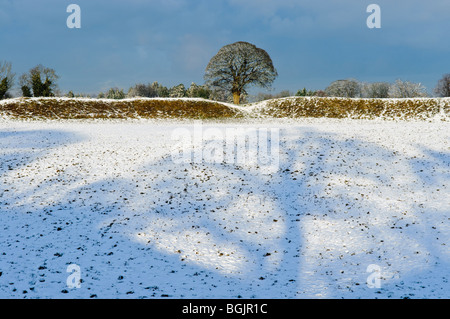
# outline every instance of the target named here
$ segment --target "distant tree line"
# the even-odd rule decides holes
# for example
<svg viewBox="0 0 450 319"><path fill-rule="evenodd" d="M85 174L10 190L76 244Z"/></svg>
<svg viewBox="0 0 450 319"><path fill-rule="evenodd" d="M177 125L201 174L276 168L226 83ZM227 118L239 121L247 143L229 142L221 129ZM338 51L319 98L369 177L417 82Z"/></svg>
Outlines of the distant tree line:
<svg viewBox="0 0 450 319"><path fill-rule="evenodd" d="M363 82L353 79L347 79L343 80L338 80L333 82L323 90L308 90L305 88L298 90L295 96L306 97L310 96L323 97L367 98L407 98L428 97L426 89L422 84L405 81L398 79L394 83L382 82L375 82L371 83ZM440 97L450 97L450 74L445 74L433 92ZM252 97L254 101L259 101L277 98L287 97L295 95L288 91L282 91L275 94L267 93L260 93Z"/></svg>
<svg viewBox="0 0 450 319"><path fill-rule="evenodd" d="M190 87L186 89L185 84L179 84L170 88L168 88L157 82L146 84L139 83L130 88L126 94L123 89L115 87L110 89L105 92L100 92L97 98L116 99L133 98L137 97L150 98L181 98L185 97L194 98L200 98L209 99L215 96L215 94L211 89L204 85L198 85L195 83L191 83Z"/></svg>
<svg viewBox="0 0 450 319"><path fill-rule="evenodd" d="M325 95L332 97L363 98L407 98L426 97L427 95L426 89L422 84L405 81L398 79L393 83L383 82L367 83L358 81L354 79L346 79L344 80L338 80L331 83L325 90Z"/></svg>
<svg viewBox="0 0 450 319"><path fill-rule="evenodd" d="M305 88L299 90L294 94L288 90L284 90L277 93L260 92L255 95L249 96L246 92L240 96L241 102L257 102L271 99L295 96L306 97L310 96L323 97L367 98L415 98L428 96L426 89L422 84L405 81L398 79L394 83L382 82L375 82L371 83L363 82L354 79L336 80L323 90L309 90ZM157 97L166 98L180 98L184 97L209 99L228 102L233 102L233 95L229 94L225 91L213 90L206 85L199 85L192 83L190 87L186 89L184 85L180 84L170 88L165 87L157 82L150 84L137 84L129 89L127 93L122 89L116 87L98 95L98 98L117 99L140 97L144 97L153 98ZM438 97L450 97L450 74L446 74L439 82L434 92Z"/></svg>
<svg viewBox="0 0 450 319"><path fill-rule="evenodd" d="M422 84L405 81L398 79L394 83L382 82L366 83L368 82L360 82L354 79L346 79L332 82L325 90L311 91L304 88L296 93L296 96L343 97L348 98L408 98L427 97L426 89ZM449 86L450 82L445 84L441 83L443 80L440 81L441 85L436 88L435 93L441 97L446 97L450 96L449 92L445 92L444 88Z"/></svg>
<svg viewBox="0 0 450 319"><path fill-rule="evenodd" d="M45 67L41 65L36 66L20 76L19 80L19 84L21 91L23 97L48 97L55 96L58 94L56 82L59 77L53 69ZM15 74L11 70L11 62L0 62L0 99L3 99L12 97L10 91L14 84Z"/></svg>
<svg viewBox="0 0 450 319"><path fill-rule="evenodd" d="M357 98L404 98L427 97L426 88L421 84L398 79L394 83L382 82L367 83L352 79L336 80L323 90L309 90L305 88L299 90L294 94L286 90L274 94L270 93L259 93L250 97L245 90L245 82L235 91L228 88L234 84L227 83L222 86L217 83L199 85L193 82L187 89L182 83L169 88L157 82L145 84L139 83L129 88L126 92L120 88L114 87L100 93L95 97L109 99L119 99L139 97L150 98L200 98L230 102L236 102L238 93L240 95L239 102L258 101L293 96L319 96ZM20 76L18 84L23 97L42 97L61 96L57 84L59 78L54 69L39 64ZM0 99L12 98L11 89L13 88L16 76L12 71L12 66L10 62L0 62ZM441 97L450 97L450 73L442 76L434 90L435 95ZM73 98L78 97L93 97L86 94L74 93L70 90L65 96ZM263 50L252 48L259 54L266 59L269 66L271 61ZM269 74L270 80L276 75L276 70L271 69ZM211 63L208 70L218 66ZM227 61L216 61L219 66ZM238 43L240 47L249 45L245 43Z"/></svg>

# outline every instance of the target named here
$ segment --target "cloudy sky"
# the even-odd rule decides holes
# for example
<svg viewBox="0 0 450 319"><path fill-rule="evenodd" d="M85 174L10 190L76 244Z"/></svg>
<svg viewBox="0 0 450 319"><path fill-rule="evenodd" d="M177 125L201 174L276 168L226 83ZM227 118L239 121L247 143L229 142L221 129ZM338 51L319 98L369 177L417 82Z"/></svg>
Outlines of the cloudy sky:
<svg viewBox="0 0 450 319"><path fill-rule="evenodd" d="M127 89L134 84L157 81L167 86L183 83L188 87L191 82L202 83L205 68L211 57L224 45L238 41L246 41L266 50L272 58L279 75L273 86L273 91L290 90L295 93L300 88L323 89L336 79L355 78L361 81L394 81L398 78L421 83L431 92L444 73L450 73L450 0L444 0L268 0L0 0L0 61L10 61L16 74L20 75L39 63L55 69L60 78L58 84L62 91L93 93L115 86ZM66 24L67 16L66 8L71 2L81 7L81 29L69 29ZM365 10L373 2L381 7L381 29L369 29L365 23L369 15Z"/></svg>

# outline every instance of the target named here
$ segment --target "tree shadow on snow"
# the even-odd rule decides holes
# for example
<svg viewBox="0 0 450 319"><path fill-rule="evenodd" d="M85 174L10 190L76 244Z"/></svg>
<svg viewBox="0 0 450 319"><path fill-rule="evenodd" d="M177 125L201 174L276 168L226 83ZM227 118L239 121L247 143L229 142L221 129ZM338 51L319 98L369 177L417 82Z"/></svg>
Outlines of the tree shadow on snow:
<svg viewBox="0 0 450 319"><path fill-rule="evenodd" d="M415 279L433 277L432 269L449 269L443 244L449 236L442 221L447 221L449 211L444 207L434 207L427 196L435 194L431 187L448 184L449 155L421 149L426 156L422 162L395 153L378 145L356 139L346 139L336 134L307 128L299 128L287 135L282 128L280 138L280 165L277 173L265 174L255 168L222 163L176 164L169 155L137 169L134 178L104 179L71 191L51 209L61 212L46 216L45 224L61 224L62 230L48 233L53 243L52 250L64 253L63 258L46 254L47 272L53 278L66 278L57 271L66 264L77 263L83 268L83 284L88 288L69 291L67 296L85 298L90 296L136 298L144 297L233 298L362 298L405 297L408 290L417 289L425 283L415 284ZM369 288L365 280L374 273L366 272L369 265L379 266L380 287ZM445 289L444 283L432 281L429 292ZM440 167L443 173L435 176L430 172ZM409 173L414 179L403 180L404 173ZM443 214L438 218L430 218L428 214ZM448 272L436 276L446 278L448 285ZM440 241L434 239L439 231Z"/></svg>
<svg viewBox="0 0 450 319"><path fill-rule="evenodd" d="M0 174L20 168L29 163L59 147L83 141L82 136L78 136L74 133L58 130L40 130L0 130L0 154L1 158L0 165Z"/></svg>

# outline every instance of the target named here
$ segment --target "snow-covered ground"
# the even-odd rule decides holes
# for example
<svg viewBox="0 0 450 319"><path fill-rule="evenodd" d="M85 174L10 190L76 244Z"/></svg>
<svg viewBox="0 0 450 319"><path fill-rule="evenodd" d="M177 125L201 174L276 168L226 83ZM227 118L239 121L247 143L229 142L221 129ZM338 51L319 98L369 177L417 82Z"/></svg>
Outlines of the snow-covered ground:
<svg viewBox="0 0 450 319"><path fill-rule="evenodd" d="M405 122L319 119L302 119L252 122L203 123L203 129L256 128L279 128L279 170L270 174L253 165L236 165L232 163L176 163L173 157L174 131L181 129L194 130L193 123L166 121L18 122L3 120L0 124L0 298L349 298L450 298L450 122ZM82 278L80 287L71 287L72 279Z"/></svg>

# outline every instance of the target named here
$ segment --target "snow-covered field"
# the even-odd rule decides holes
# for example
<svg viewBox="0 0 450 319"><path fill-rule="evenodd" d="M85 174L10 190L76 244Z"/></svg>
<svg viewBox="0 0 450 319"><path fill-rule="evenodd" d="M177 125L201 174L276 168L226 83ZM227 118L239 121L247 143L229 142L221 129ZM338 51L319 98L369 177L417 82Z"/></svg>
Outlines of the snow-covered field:
<svg viewBox="0 0 450 319"><path fill-rule="evenodd" d="M181 128L193 131L193 123L168 121L116 121L19 122L3 120L0 124L0 298L338 298L450 298L450 122L412 122L312 119L252 122L203 123L203 128L272 128L279 129L279 170L270 174L252 165L238 166L232 163L176 163L171 155L175 144L173 133ZM71 286L73 278L82 278L79 288Z"/></svg>

